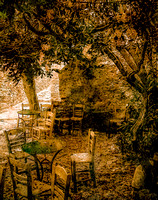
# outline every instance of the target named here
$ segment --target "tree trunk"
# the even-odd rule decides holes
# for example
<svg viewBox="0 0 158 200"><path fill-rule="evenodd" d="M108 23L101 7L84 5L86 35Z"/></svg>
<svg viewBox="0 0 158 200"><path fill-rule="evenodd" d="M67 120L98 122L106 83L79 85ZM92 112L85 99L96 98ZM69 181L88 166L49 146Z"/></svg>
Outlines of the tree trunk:
<svg viewBox="0 0 158 200"><path fill-rule="evenodd" d="M127 82L141 94L143 99L142 100L142 105L141 110L139 114L139 116L135 123L132 127L130 131L133 137L133 143L135 143L137 139L137 134L144 124L145 117L147 116L147 111L148 113L147 106L148 102L148 97L144 82L143 82L141 78L138 74L137 75L133 69L136 69L137 66L136 65L132 59L131 55L126 51L120 50L122 51L116 52L119 50L114 49L113 51L106 47L105 49L104 47L104 51L108 56L115 64L120 71L124 77L126 77ZM118 54L123 52L123 56L126 61L128 65L131 69L128 68L124 66ZM142 58L144 61L144 51L143 54ZM131 71L132 69L133 71L133 72Z"/></svg>
<svg viewBox="0 0 158 200"><path fill-rule="evenodd" d="M28 100L30 107L30 109L37 110L39 110L39 105L37 95L36 93L35 82L33 75L31 75L27 76L27 74L23 74L22 78L24 90Z"/></svg>
<svg viewBox="0 0 158 200"><path fill-rule="evenodd" d="M137 138L137 134L139 129L140 130L141 129L144 123L143 124L146 115L147 109L147 99L146 97L144 98L143 96L142 107L140 111L139 116L136 121L134 125L132 126L131 131L131 132L133 136L133 140L134 142Z"/></svg>

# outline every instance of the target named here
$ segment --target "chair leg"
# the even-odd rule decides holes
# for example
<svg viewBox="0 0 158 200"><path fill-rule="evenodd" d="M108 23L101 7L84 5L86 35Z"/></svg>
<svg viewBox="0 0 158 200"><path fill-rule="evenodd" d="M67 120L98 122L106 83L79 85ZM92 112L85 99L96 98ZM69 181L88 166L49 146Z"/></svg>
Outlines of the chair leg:
<svg viewBox="0 0 158 200"><path fill-rule="evenodd" d="M72 129L71 134L73 134L74 128L74 122L72 120L71 131Z"/></svg>
<svg viewBox="0 0 158 200"><path fill-rule="evenodd" d="M0 165L0 169L2 176L0 178L0 199L3 200L3 196L4 186L6 171L6 168L3 168L2 166L2 169Z"/></svg>
<svg viewBox="0 0 158 200"><path fill-rule="evenodd" d="M77 188L76 177L76 162L74 161L72 161L71 164L72 178L72 179L74 186L74 192L76 193L77 192Z"/></svg>
<svg viewBox="0 0 158 200"><path fill-rule="evenodd" d="M89 166L90 164L89 168L90 166L90 171L91 177L93 181L93 186L96 187L96 181L94 167L94 163L90 163Z"/></svg>
<svg viewBox="0 0 158 200"><path fill-rule="evenodd" d="M82 121L80 121L80 136L82 136Z"/></svg>
<svg viewBox="0 0 158 200"><path fill-rule="evenodd" d="M18 116L17 123L17 127L19 127L19 118Z"/></svg>

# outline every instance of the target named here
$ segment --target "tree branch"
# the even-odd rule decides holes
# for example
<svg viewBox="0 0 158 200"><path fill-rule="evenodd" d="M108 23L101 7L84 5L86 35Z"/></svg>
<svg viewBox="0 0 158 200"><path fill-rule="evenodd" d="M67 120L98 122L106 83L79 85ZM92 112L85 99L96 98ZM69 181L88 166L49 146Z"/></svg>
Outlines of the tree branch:
<svg viewBox="0 0 158 200"><path fill-rule="evenodd" d="M124 58L132 70L136 71L137 70L137 66L132 56L126 48L117 48L117 49L121 54Z"/></svg>
<svg viewBox="0 0 158 200"><path fill-rule="evenodd" d="M137 73L140 71L141 67L144 62L145 55L146 49L147 51L148 42L146 41L144 45L141 57L141 59L138 65L138 69L134 72Z"/></svg>
<svg viewBox="0 0 158 200"><path fill-rule="evenodd" d="M34 28L28 20L26 19L25 14L25 12L23 16L23 17L29 29L36 34L42 36L44 36L50 34L47 32L40 31Z"/></svg>
<svg viewBox="0 0 158 200"><path fill-rule="evenodd" d="M137 137L137 133L140 128L141 130L141 128L143 125L144 118L145 116L147 103L147 99L145 97L144 100L142 103L142 107L140 113L139 111L139 116L136 121L134 125L132 127L130 131L132 133L133 137L133 141L136 141Z"/></svg>
<svg viewBox="0 0 158 200"><path fill-rule="evenodd" d="M57 40L61 42L65 41L64 40L63 36L60 34L60 35L55 32L49 24L50 23L47 23L43 20L41 20L40 16L34 12L33 13L33 14L37 20L39 20L41 22L45 29L49 31L49 33L47 33L53 35L56 39ZM60 25L59 27L59 23L58 25L56 19L55 22L54 20L50 21L53 23L53 21L55 25L56 26L62 29ZM64 32L63 29L62 31Z"/></svg>
<svg viewBox="0 0 158 200"><path fill-rule="evenodd" d="M126 77L127 75L127 73L122 63L121 63L119 58L115 55L113 51L108 48L106 45L106 48L104 43L104 50L103 51L107 54L109 58L113 61L120 71L122 75Z"/></svg>
<svg viewBox="0 0 158 200"><path fill-rule="evenodd" d="M91 33L95 33L100 31L104 31L106 29L111 27L112 23L111 21L108 25L101 25L94 28L91 32Z"/></svg>
<svg viewBox="0 0 158 200"><path fill-rule="evenodd" d="M124 77L126 77L128 83L138 91L138 92L143 93L144 93L144 86L141 81L139 77L138 76L138 75L133 74L132 76L128 76L132 73L128 71L127 71L117 55L110 49L106 46L106 48L104 44L104 48L103 53L104 51L113 62L114 62L116 66Z"/></svg>

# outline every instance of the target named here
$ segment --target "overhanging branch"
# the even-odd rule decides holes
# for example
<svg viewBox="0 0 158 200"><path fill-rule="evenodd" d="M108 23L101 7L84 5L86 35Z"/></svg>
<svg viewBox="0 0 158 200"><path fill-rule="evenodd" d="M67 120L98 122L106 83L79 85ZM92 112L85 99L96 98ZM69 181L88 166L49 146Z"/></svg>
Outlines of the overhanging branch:
<svg viewBox="0 0 158 200"><path fill-rule="evenodd" d="M63 42L64 40L63 35L61 34L57 34L52 28L52 27L53 22L56 26L56 29L58 26L61 30L62 29L61 25L60 27L56 20L54 21L53 19L51 22L52 24L51 25L40 18L40 16L34 12L32 13L36 19L40 21L40 22L47 31L48 29L48 34L50 34L55 37L57 41ZM64 32L63 29L62 31Z"/></svg>
<svg viewBox="0 0 158 200"><path fill-rule="evenodd" d="M29 20L26 19L25 15L24 13L23 17L29 29L36 34L40 36L44 36L50 34L47 32L40 31L34 28L29 21Z"/></svg>
<svg viewBox="0 0 158 200"><path fill-rule="evenodd" d="M112 23L113 22L109 23L108 25L101 25L94 28L91 33L95 33L100 31L104 31L106 29L111 27Z"/></svg>
<svg viewBox="0 0 158 200"><path fill-rule="evenodd" d="M146 41L144 45L141 57L141 59L138 65L138 70L134 73L138 73L140 71L141 67L144 62L145 55L146 49L147 51L148 42Z"/></svg>
<svg viewBox="0 0 158 200"><path fill-rule="evenodd" d="M117 48L117 49L121 54L128 64L131 69L135 71L136 69L137 71L137 66L133 58L133 57L126 48Z"/></svg>
<svg viewBox="0 0 158 200"><path fill-rule="evenodd" d="M139 79L138 75L133 74L133 76L129 76L131 73L125 69L124 65L122 63L119 58L111 49L104 45L104 49L103 49L102 53L105 52L108 56L115 64L123 76L126 77L127 82L137 90L138 92L143 93L144 91L144 86L143 86L141 81Z"/></svg>
<svg viewBox="0 0 158 200"><path fill-rule="evenodd" d="M113 61L120 71L122 75L126 77L127 76L127 72L126 72L124 67L122 63L121 63L119 58L114 54L115 53L111 51L113 50L110 50L106 45L106 48L104 44L103 52L105 52L112 61Z"/></svg>

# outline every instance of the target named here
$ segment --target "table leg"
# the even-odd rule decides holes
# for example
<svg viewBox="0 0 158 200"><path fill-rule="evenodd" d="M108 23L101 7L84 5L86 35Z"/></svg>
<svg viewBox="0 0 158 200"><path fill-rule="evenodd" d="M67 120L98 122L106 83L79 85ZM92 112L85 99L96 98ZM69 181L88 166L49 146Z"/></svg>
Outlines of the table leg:
<svg viewBox="0 0 158 200"><path fill-rule="evenodd" d="M39 181L40 179L40 182L43 178L43 168L42 164L39 160L36 155L34 155L34 160L35 160L37 175ZM41 177L40 175L40 171L39 166L40 165L41 169ZM39 163L39 165L37 164Z"/></svg>

